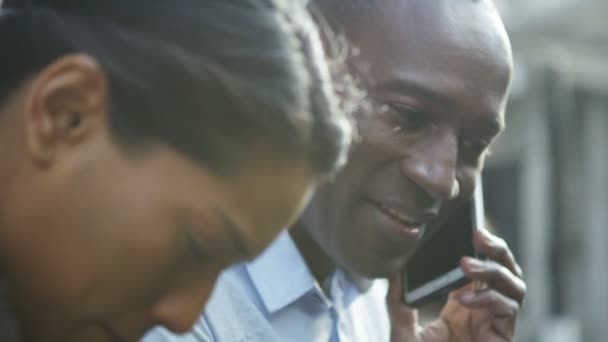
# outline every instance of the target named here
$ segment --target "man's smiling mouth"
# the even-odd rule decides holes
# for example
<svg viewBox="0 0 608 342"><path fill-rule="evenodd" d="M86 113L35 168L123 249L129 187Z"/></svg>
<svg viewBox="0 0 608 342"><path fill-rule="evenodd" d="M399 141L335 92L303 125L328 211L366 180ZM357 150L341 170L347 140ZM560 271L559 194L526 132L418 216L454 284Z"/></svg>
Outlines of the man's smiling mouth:
<svg viewBox="0 0 608 342"><path fill-rule="evenodd" d="M391 205L371 199L369 201L381 214L394 223L391 225L394 230L396 230L399 235L405 238L417 240L421 238L429 221L436 215L430 214L411 215L402 209L398 209L397 206Z"/></svg>

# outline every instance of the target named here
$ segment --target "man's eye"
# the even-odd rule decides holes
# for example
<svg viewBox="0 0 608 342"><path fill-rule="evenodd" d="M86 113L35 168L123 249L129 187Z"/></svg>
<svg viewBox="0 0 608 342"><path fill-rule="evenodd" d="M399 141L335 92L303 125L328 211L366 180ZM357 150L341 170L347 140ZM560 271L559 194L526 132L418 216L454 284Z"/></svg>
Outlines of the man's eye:
<svg viewBox="0 0 608 342"><path fill-rule="evenodd" d="M465 140L462 144L464 148L469 155L473 155L476 157L478 157L485 153L487 154L489 152L488 149L490 142L486 140L477 140L471 139L473 140Z"/></svg>
<svg viewBox="0 0 608 342"><path fill-rule="evenodd" d="M429 123L429 119L427 115L423 112L414 108L406 106L400 105L396 105L392 104L388 106L390 110L396 114L397 118L397 127L395 127L395 131L403 131L410 132L420 130L426 127Z"/></svg>

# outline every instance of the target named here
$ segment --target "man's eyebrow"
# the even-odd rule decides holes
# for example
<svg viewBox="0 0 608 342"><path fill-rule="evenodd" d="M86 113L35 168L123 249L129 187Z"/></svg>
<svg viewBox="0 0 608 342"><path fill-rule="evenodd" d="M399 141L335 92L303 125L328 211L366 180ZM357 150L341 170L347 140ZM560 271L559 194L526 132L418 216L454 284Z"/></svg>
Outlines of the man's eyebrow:
<svg viewBox="0 0 608 342"><path fill-rule="evenodd" d="M384 90L388 91L409 93L420 97L433 104L437 104L446 107L452 107L455 105L453 100L437 91L431 87L420 82L403 78L395 78L376 83L374 90L379 92ZM497 134L504 130L505 126L504 120L500 118L500 116L493 113L488 113L481 116L479 123L494 134Z"/></svg>
<svg viewBox="0 0 608 342"><path fill-rule="evenodd" d="M438 91L429 86L417 81L403 78L392 78L387 80L381 81L375 84L374 88L374 92L388 91L393 92L406 93L418 96L433 104L445 106L453 106L454 104L452 100Z"/></svg>
<svg viewBox="0 0 608 342"><path fill-rule="evenodd" d="M221 210L217 209L215 211L218 217L223 225L228 231L228 233L234 243L236 252L237 252L238 256L244 259L248 259L252 254L250 249L246 242L245 235L243 229L233 220Z"/></svg>

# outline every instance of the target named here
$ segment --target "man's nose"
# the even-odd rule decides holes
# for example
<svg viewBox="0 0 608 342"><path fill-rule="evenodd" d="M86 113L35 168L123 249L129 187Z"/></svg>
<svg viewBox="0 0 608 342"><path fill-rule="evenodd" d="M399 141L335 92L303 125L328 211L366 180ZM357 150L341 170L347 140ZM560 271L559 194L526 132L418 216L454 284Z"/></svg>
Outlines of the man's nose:
<svg viewBox="0 0 608 342"><path fill-rule="evenodd" d="M175 334L181 334L189 332L201 314L213 288L216 278L209 280L194 281L179 287L166 294L155 303L151 310L152 319L158 324L163 326Z"/></svg>
<svg viewBox="0 0 608 342"><path fill-rule="evenodd" d="M402 171L407 177L425 191L435 200L448 200L457 197L460 191L460 185L456 177L456 170L458 163L458 140L456 135L448 132L435 135L412 146L413 151L409 151L408 157L404 158L402 165Z"/></svg>

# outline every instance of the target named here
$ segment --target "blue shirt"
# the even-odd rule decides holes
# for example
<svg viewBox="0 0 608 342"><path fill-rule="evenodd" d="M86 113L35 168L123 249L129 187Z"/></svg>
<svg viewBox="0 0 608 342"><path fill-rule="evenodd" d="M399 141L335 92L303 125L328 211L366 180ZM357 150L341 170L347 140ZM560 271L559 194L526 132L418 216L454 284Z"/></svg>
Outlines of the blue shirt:
<svg viewBox="0 0 608 342"><path fill-rule="evenodd" d="M198 341L245 342L300 341L304 342L389 341L390 327L385 302L387 283L383 280L356 280L339 270L324 284L319 284L311 273L298 249L288 233L284 232L277 239L261 256L249 263L239 264L225 271L220 277L204 313L198 321L191 333L181 336L174 335L163 329L156 329L144 338L143 342L191 342Z"/></svg>

